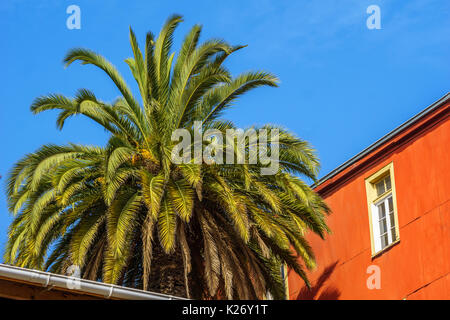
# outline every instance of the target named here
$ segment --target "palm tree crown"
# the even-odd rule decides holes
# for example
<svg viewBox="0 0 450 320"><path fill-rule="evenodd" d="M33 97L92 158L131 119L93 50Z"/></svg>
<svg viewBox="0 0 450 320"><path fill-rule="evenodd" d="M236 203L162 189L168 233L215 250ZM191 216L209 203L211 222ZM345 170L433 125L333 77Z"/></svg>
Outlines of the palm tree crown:
<svg viewBox="0 0 450 320"><path fill-rule="evenodd" d="M79 266L84 278L197 298L262 298L269 292L276 298L284 298L284 286L279 269L284 263L309 283L303 268L314 268L314 255L303 234L309 230L323 237L328 230L324 219L328 210L321 198L298 177L316 179L319 163L314 151L309 144L283 129L273 126L263 126L269 131L279 129L279 171L272 175L260 175L261 164L238 164L172 163L171 156L173 130L183 128L192 132L194 121L201 121L203 128L224 131L235 128L232 122L220 119L221 114L241 95L254 88L262 86L277 86L277 77L265 72L249 72L233 77L223 64L229 55L242 48L214 39L199 44L201 26L195 25L186 36L176 59L171 51L173 32L183 18L175 14L169 18L156 39L152 33L147 33L144 54L140 50L135 36L130 27L130 41L134 57L125 60L137 82L142 100L138 101L114 66L102 56L86 49L72 49L63 60L69 65L76 61L96 66L106 73L122 94L113 104L101 101L88 89L80 89L72 99L58 94L38 97L30 107L34 114L53 109L60 110L56 124L61 130L69 117L82 114L102 126L110 135L107 145L103 147L70 144L62 146L46 145L17 162L9 176L7 190L10 210L14 216L4 257L5 263L63 273L72 265Z"/></svg>

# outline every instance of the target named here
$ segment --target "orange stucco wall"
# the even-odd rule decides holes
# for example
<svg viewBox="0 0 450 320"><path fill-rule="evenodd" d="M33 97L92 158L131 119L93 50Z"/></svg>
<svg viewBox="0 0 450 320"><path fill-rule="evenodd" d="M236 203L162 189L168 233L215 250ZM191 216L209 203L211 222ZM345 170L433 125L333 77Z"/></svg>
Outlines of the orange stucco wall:
<svg viewBox="0 0 450 320"><path fill-rule="evenodd" d="M450 129L449 104L439 108L439 115L431 115L400 134L370 154L324 186L319 186L317 190L325 199L332 211L327 221L333 233L327 236L325 241L312 234L307 236L316 254L317 268L309 274L313 289L307 290L297 275L290 270L288 279L290 299L450 299ZM396 189L400 242L378 256L372 258L368 212L365 185L365 179L390 162L394 164L395 185ZM367 269L371 264L380 267L381 289L368 289L366 282L369 276ZM334 187L328 188L334 183Z"/></svg>

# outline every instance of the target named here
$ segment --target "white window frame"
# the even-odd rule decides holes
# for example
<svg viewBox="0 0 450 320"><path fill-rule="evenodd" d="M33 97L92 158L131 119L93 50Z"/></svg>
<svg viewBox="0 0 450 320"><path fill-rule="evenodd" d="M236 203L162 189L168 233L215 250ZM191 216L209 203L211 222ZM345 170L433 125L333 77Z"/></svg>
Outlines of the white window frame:
<svg viewBox="0 0 450 320"><path fill-rule="evenodd" d="M372 230L373 232L375 252L378 252L386 248L397 240L397 236L395 220L395 212L392 207L392 212L389 209L389 199L392 199L392 205L393 207L393 198L391 190L384 196L379 200L372 204ZM386 231L382 234L380 228L380 222L383 218L386 221ZM380 212L379 205L383 205L385 209L385 213L384 217L380 219ZM388 238L386 245L383 246L382 236L386 233ZM391 214L394 215L394 225L392 225ZM394 229L395 239L393 239L392 233L392 229Z"/></svg>
<svg viewBox="0 0 450 320"><path fill-rule="evenodd" d="M369 221L372 258L373 258L382 252L400 241L400 240L397 205L395 186L394 167L392 162L391 162L365 179L366 187ZM378 205L385 202L386 218L386 225L388 233L388 243L383 248L380 231ZM376 184L387 177L389 175L390 179L391 189L386 191L381 195L377 195ZM390 197L392 198L393 212L393 226L390 220L389 212L387 203ZM392 227L395 231L395 240L392 236Z"/></svg>

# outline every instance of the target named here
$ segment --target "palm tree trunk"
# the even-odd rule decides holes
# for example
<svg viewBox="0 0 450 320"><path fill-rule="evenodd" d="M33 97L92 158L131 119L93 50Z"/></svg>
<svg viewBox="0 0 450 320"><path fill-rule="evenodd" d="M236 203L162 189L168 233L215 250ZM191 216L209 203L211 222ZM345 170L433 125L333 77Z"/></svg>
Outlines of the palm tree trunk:
<svg viewBox="0 0 450 320"><path fill-rule="evenodd" d="M160 293L182 297L187 297L184 279L184 272L182 256L178 248L175 252L169 255L165 253L159 245L155 245L153 250L152 269L150 276L149 287L149 291L159 292Z"/></svg>

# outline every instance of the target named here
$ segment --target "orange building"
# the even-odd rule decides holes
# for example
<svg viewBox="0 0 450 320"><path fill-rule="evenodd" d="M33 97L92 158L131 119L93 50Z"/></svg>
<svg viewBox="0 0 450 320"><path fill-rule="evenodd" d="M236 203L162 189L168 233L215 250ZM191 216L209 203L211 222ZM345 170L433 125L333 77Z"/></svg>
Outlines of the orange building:
<svg viewBox="0 0 450 320"><path fill-rule="evenodd" d="M311 233L307 236L316 255L317 268L309 273L312 287L309 291L300 278L292 271L288 275L289 299L450 299L450 93L442 98L321 179L315 186L315 190L326 200L332 211L327 223L333 232L323 240Z"/></svg>

